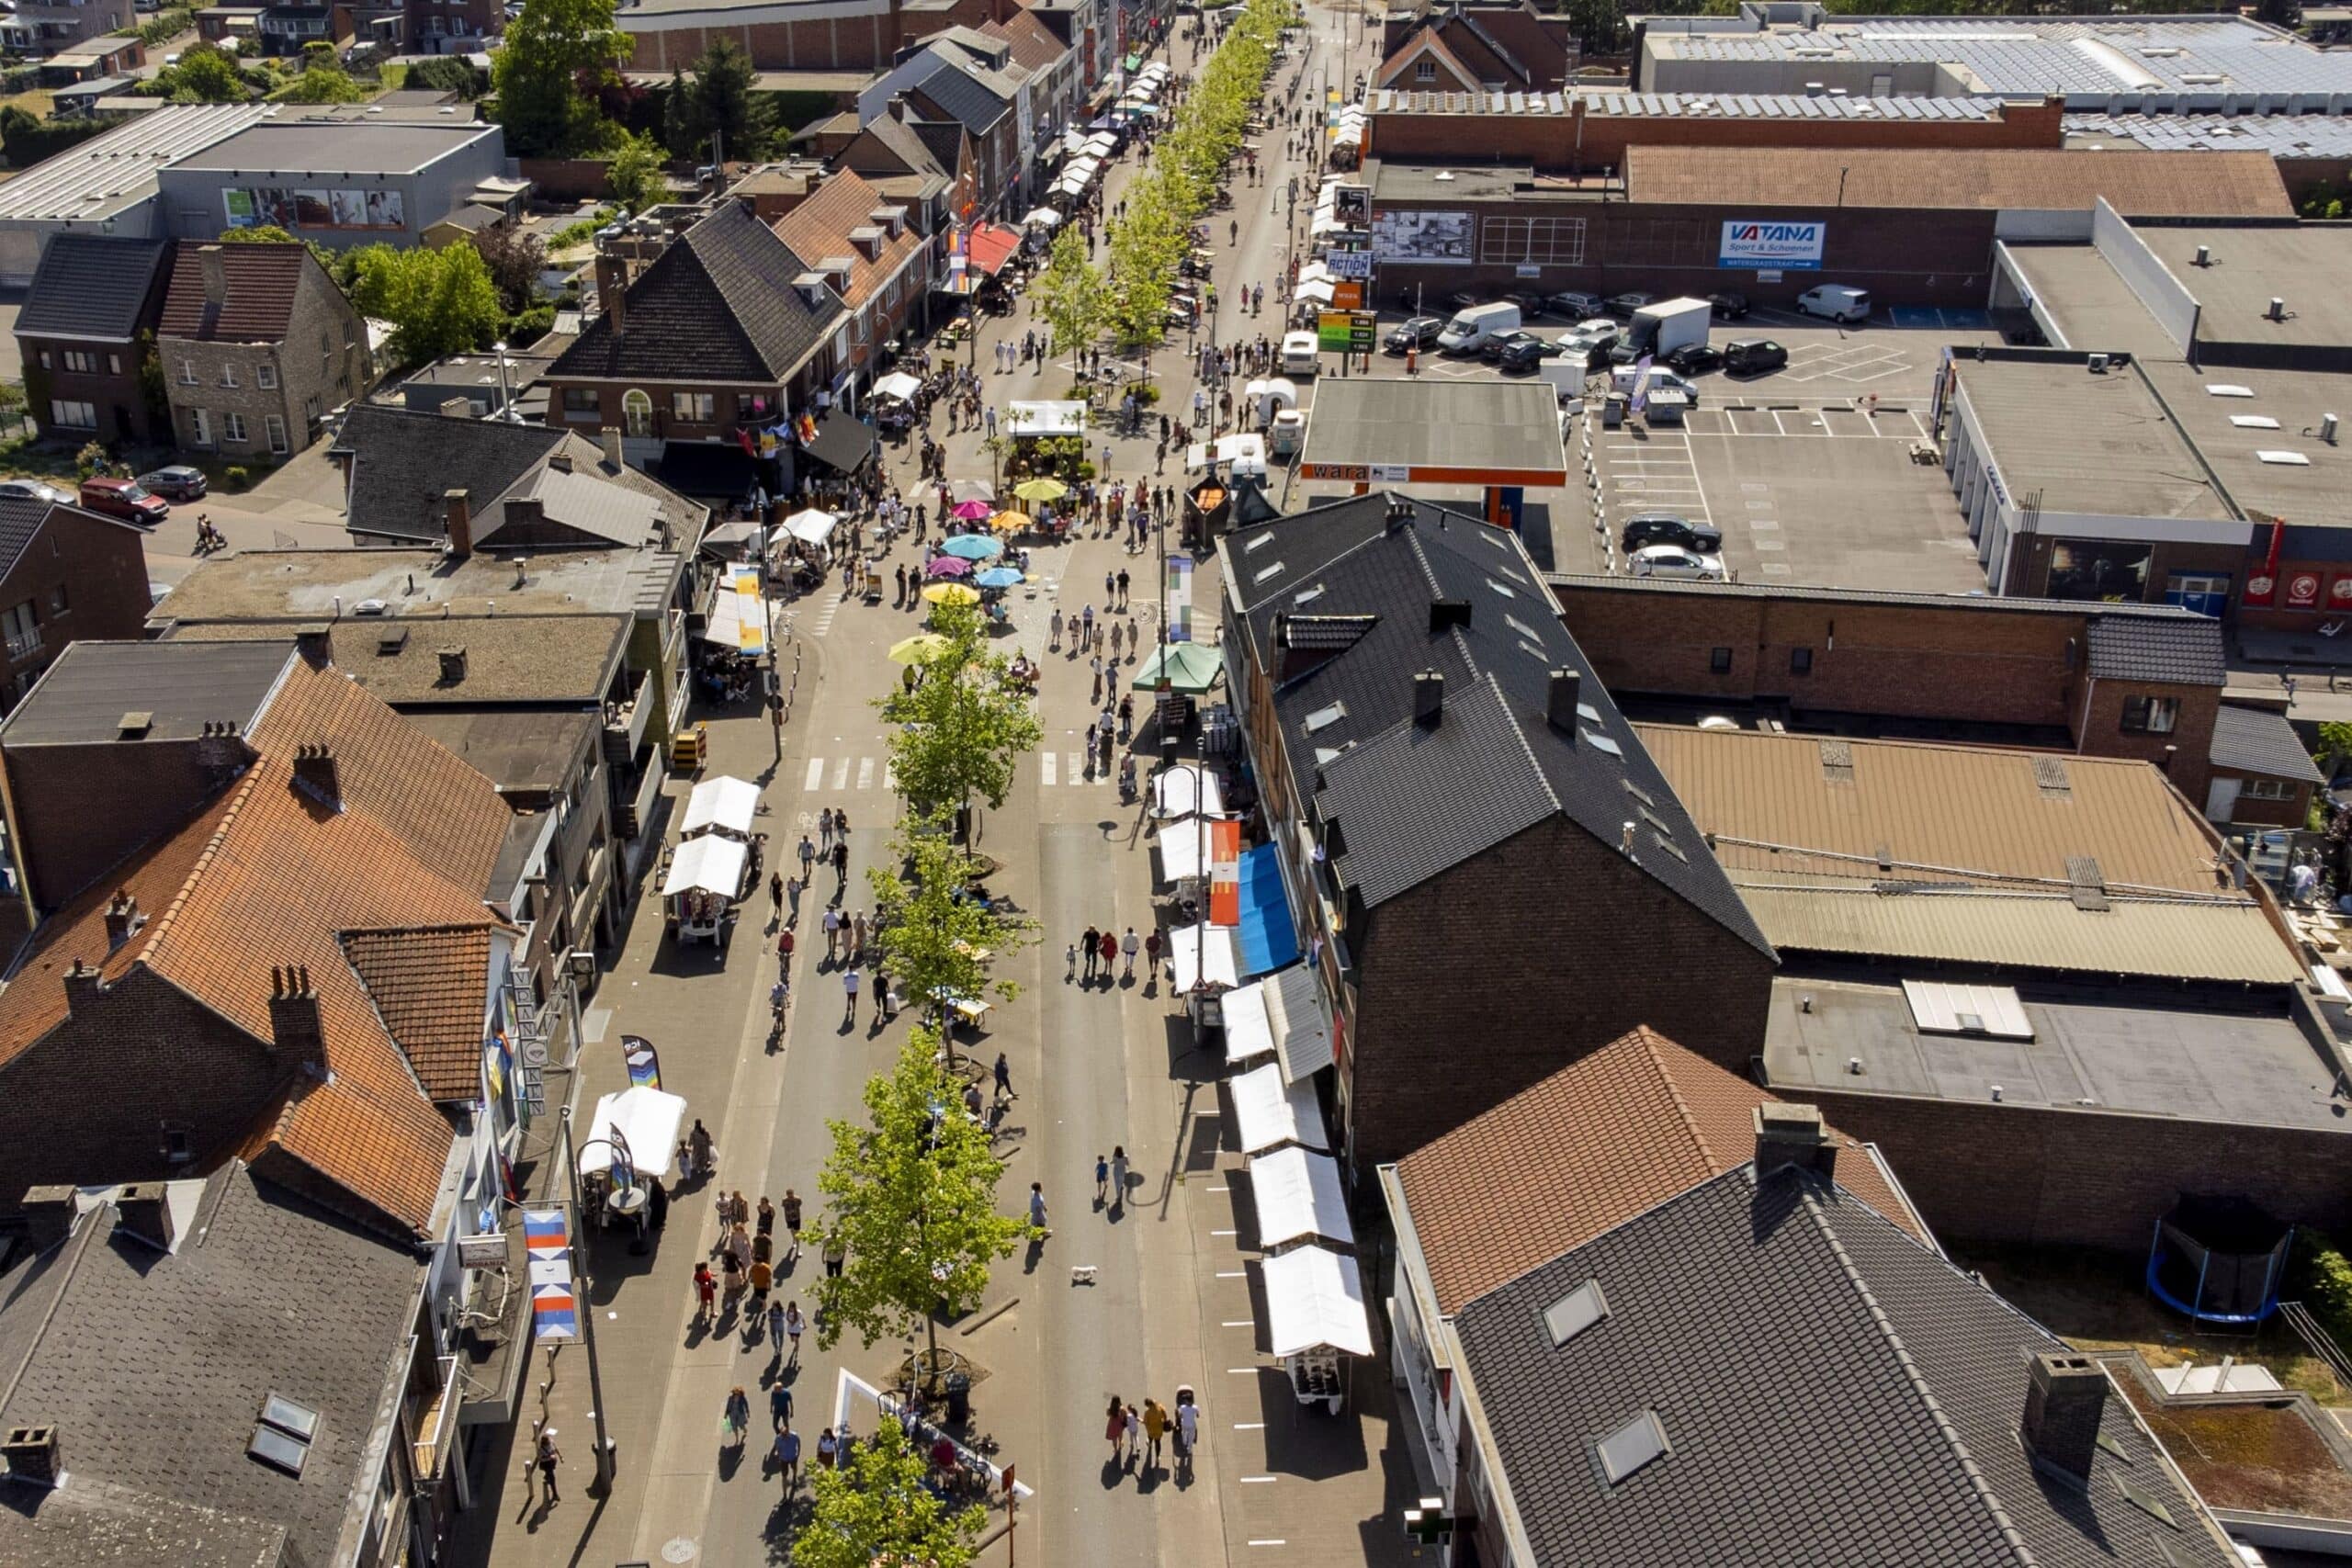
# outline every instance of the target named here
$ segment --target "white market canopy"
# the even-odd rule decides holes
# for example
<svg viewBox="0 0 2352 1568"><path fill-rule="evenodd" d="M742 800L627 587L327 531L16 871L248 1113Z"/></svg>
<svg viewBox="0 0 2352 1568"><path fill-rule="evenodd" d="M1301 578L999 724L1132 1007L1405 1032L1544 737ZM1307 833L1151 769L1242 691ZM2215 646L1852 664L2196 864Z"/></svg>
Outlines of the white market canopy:
<svg viewBox="0 0 2352 1568"><path fill-rule="evenodd" d="M682 841L675 851L661 893L666 897L692 891L707 892L731 899L739 896L749 848L745 843L715 832Z"/></svg>
<svg viewBox="0 0 2352 1568"><path fill-rule="evenodd" d="M829 539L838 522L834 514L814 508L795 513L784 519L783 527L793 538L813 545L821 545Z"/></svg>
<svg viewBox="0 0 2352 1568"><path fill-rule="evenodd" d="M1063 177L1066 181L1074 180L1090 182L1099 175L1102 166L1100 158L1091 154L1080 157L1069 164Z"/></svg>
<svg viewBox="0 0 2352 1568"><path fill-rule="evenodd" d="M1199 880L1207 876L1211 837L1200 819L1189 819L1162 828L1154 840L1159 855L1162 885Z"/></svg>
<svg viewBox="0 0 2352 1568"><path fill-rule="evenodd" d="M1254 1155L1292 1143L1314 1150L1328 1150L1319 1106L1313 1084L1304 1081L1284 1085L1280 1066L1272 1063L1230 1079L1239 1147L1244 1154Z"/></svg>
<svg viewBox="0 0 2352 1568"><path fill-rule="evenodd" d="M1116 152L1116 138L1107 132L1098 132L1087 138L1080 145L1080 151L1107 157Z"/></svg>
<svg viewBox="0 0 2352 1568"><path fill-rule="evenodd" d="M765 605L757 594L730 588L723 581L713 595L701 637L703 641L740 653L756 656L765 652Z"/></svg>
<svg viewBox="0 0 2352 1568"><path fill-rule="evenodd" d="M1276 1055L1284 1081L1300 1085L1333 1061L1330 1031L1323 1013L1316 973L1303 964L1295 964L1227 993L1220 999L1228 1063L1238 1065L1270 1053Z"/></svg>
<svg viewBox="0 0 2352 1568"><path fill-rule="evenodd" d="M1295 298L1303 302L1329 305L1335 300L1336 286L1324 278L1300 284L1295 290Z"/></svg>
<svg viewBox="0 0 2352 1568"><path fill-rule="evenodd" d="M1325 261L1317 260L1309 263L1300 269L1295 282L1302 284L1319 281L1329 282L1333 280L1333 276Z"/></svg>
<svg viewBox="0 0 2352 1568"><path fill-rule="evenodd" d="M1370 1356L1373 1348L1361 1273L1356 1260L1318 1247L1304 1247L1261 1264L1266 1292L1271 1351L1279 1358L1323 1347L1358 1356Z"/></svg>
<svg viewBox="0 0 2352 1568"><path fill-rule="evenodd" d="M1236 474L1252 474L1262 477L1266 473L1267 457L1264 437L1256 432L1220 436L1213 443L1193 443L1187 448L1186 462L1188 471L1203 471L1215 463L1233 463Z"/></svg>
<svg viewBox="0 0 2352 1568"><path fill-rule="evenodd" d="M1231 929L1204 922L1172 932L1170 948L1176 993L1188 994L1206 985L1230 989L1240 983Z"/></svg>
<svg viewBox="0 0 2352 1568"><path fill-rule="evenodd" d="M1041 206L1031 210L1023 220L1024 226L1049 228L1057 227L1064 221L1063 215L1053 208Z"/></svg>
<svg viewBox="0 0 2352 1568"><path fill-rule="evenodd" d="M752 831L760 799L759 786L744 780L723 775L707 779L695 785L687 799L681 834L685 839L714 829L747 838Z"/></svg>
<svg viewBox="0 0 2352 1568"><path fill-rule="evenodd" d="M631 1162L639 1175L666 1179L673 1172L675 1152L688 1104L687 1100L642 1085L599 1098L584 1140L577 1145L577 1167L582 1175L608 1171L616 1162L615 1134L625 1144Z"/></svg>
<svg viewBox="0 0 2352 1568"><path fill-rule="evenodd" d="M1085 434L1086 428L1086 404L1073 400L1015 400L1009 403L1009 425L1011 434L1016 436L1057 436Z"/></svg>
<svg viewBox="0 0 2352 1568"><path fill-rule="evenodd" d="M1168 820L1198 813L1211 818L1225 815L1218 774L1195 763L1182 763L1161 772L1153 780L1153 808L1155 816Z"/></svg>
<svg viewBox="0 0 2352 1568"><path fill-rule="evenodd" d="M876 380L873 389L874 396L910 402L921 393L922 383L918 378L904 372L894 372Z"/></svg>
<svg viewBox="0 0 2352 1568"><path fill-rule="evenodd" d="M1248 1164L1255 1201L1261 1248L1271 1249L1302 1240L1321 1239L1352 1247L1354 1238L1336 1160L1328 1155L1294 1147L1250 1157Z"/></svg>

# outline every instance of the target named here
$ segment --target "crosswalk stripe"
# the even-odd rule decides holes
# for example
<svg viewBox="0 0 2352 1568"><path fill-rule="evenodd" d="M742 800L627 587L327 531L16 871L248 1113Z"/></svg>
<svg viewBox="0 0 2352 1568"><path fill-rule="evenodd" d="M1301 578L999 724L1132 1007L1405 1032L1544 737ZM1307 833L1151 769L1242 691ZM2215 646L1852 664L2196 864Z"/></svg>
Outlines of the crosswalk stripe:
<svg viewBox="0 0 2352 1568"><path fill-rule="evenodd" d="M804 784L804 790L811 792L818 790L822 783L824 761L821 757L812 757L809 761Z"/></svg>
<svg viewBox="0 0 2352 1568"><path fill-rule="evenodd" d="M883 785L886 790L896 792L895 762L886 757L883 771Z"/></svg>
<svg viewBox="0 0 2352 1568"><path fill-rule="evenodd" d="M1054 787L1057 784L1058 754L1047 750L1041 756L1042 774L1042 784L1046 787Z"/></svg>
<svg viewBox="0 0 2352 1568"><path fill-rule="evenodd" d="M831 789L837 793L845 789L852 760L848 758L842 758L834 772Z"/></svg>
<svg viewBox="0 0 2352 1568"><path fill-rule="evenodd" d="M856 787L861 791L870 788L873 782L875 768L874 758L865 757L859 760Z"/></svg>

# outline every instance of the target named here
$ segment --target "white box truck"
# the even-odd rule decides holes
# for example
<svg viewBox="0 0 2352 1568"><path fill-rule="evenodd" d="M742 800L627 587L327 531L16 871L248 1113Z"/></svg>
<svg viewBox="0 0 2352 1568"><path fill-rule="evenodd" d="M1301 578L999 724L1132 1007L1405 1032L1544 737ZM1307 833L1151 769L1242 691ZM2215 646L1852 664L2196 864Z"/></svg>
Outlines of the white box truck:
<svg viewBox="0 0 2352 1568"><path fill-rule="evenodd" d="M1707 299L1685 297L1659 301L1638 309L1632 317L1625 336L1611 351L1611 357L1619 363L1631 364L1646 355L1658 358L1688 344L1707 343L1712 317L1712 306Z"/></svg>

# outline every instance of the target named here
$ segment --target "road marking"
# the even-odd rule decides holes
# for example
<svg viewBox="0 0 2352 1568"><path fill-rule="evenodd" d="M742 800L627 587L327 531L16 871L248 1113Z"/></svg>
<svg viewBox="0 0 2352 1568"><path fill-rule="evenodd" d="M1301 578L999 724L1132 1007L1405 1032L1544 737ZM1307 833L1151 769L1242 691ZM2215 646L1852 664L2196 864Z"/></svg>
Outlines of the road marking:
<svg viewBox="0 0 2352 1568"><path fill-rule="evenodd" d="M1044 787L1054 787L1057 783L1058 754L1050 750L1041 754L1042 784Z"/></svg>
<svg viewBox="0 0 2352 1568"><path fill-rule="evenodd" d="M875 768L874 759L870 757L859 759L856 787L861 791L870 788L873 782Z"/></svg>
<svg viewBox="0 0 2352 1568"><path fill-rule="evenodd" d="M883 771L883 785L885 789L896 792L895 761L886 757Z"/></svg>
<svg viewBox="0 0 2352 1568"><path fill-rule="evenodd" d="M1256 1483L1272 1483L1277 1478L1271 1475L1261 1475L1260 1476L1247 1476L1239 1478L1240 1483L1248 1484Z"/></svg>
<svg viewBox="0 0 2352 1568"><path fill-rule="evenodd" d="M835 794L843 791L846 787L852 760L845 757L841 759L834 772L831 784L831 789Z"/></svg>
<svg viewBox="0 0 2352 1568"><path fill-rule="evenodd" d="M1244 1375L1254 1376L1261 1370L1258 1367L1254 1366L1244 1367L1227 1368L1228 1375Z"/></svg>
<svg viewBox="0 0 2352 1568"><path fill-rule="evenodd" d="M1247 1278L1247 1270L1235 1270L1217 1272L1216 1277L1221 1279L1238 1278Z"/></svg>
<svg viewBox="0 0 2352 1568"><path fill-rule="evenodd" d="M1288 1544L1284 1539L1252 1539L1246 1543L1252 1547L1280 1547Z"/></svg>
<svg viewBox="0 0 2352 1568"><path fill-rule="evenodd" d="M1222 1326L1229 1328L1238 1327L1254 1327L1254 1319L1250 1320L1227 1320L1222 1323Z"/></svg>
<svg viewBox="0 0 2352 1568"><path fill-rule="evenodd" d="M1235 1423L1233 1430L1261 1430L1265 1428L1266 1424L1262 1422L1256 1422L1252 1423Z"/></svg>
<svg viewBox="0 0 2352 1568"><path fill-rule="evenodd" d="M821 787L824 764L824 759L820 757L812 757L809 761L804 784L804 791L814 792Z"/></svg>
<svg viewBox="0 0 2352 1568"><path fill-rule="evenodd" d="M1235 1229L1224 1229L1220 1230L1214 1230L1210 1233L1213 1236L1223 1237L1232 1236L1238 1234Z"/></svg>

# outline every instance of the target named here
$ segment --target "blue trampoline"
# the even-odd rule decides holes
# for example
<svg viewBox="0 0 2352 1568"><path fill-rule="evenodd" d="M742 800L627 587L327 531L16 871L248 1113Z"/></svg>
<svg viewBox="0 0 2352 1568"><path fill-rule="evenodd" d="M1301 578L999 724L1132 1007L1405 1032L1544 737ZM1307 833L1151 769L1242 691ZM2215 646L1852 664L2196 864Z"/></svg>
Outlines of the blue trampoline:
<svg viewBox="0 0 2352 1568"><path fill-rule="evenodd" d="M2183 1194L2171 1212L2156 1224L2146 1271L2146 1286L2161 1302L2201 1323L2254 1328L2276 1311L2294 1230L2245 1198Z"/></svg>

